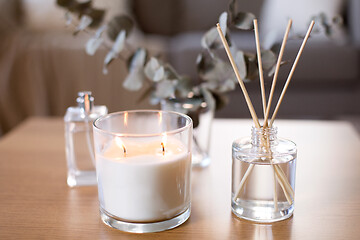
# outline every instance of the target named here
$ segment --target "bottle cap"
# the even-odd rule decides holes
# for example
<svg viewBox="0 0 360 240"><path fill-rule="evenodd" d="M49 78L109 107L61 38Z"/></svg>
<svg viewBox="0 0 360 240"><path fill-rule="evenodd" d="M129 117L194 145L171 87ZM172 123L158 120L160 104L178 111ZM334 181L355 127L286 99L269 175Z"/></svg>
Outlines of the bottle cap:
<svg viewBox="0 0 360 240"><path fill-rule="evenodd" d="M91 113L94 103L94 99L92 96L92 92L90 91L80 91L82 92L78 92L78 96L77 100L76 100L80 109L84 111L84 113L89 114Z"/></svg>

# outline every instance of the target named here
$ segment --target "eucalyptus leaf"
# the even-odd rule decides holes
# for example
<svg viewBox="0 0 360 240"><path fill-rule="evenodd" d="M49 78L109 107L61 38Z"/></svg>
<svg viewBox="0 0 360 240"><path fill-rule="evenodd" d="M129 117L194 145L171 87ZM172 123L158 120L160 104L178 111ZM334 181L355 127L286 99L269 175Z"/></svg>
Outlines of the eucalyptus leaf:
<svg viewBox="0 0 360 240"><path fill-rule="evenodd" d="M71 6L70 5L70 10L74 12L76 12L80 14L79 16L81 17L83 14L87 14L91 9L92 1L90 0L88 1L75 1L75 4Z"/></svg>
<svg viewBox="0 0 360 240"><path fill-rule="evenodd" d="M268 73L268 75L269 77L273 75L275 72L276 68L276 64L274 64L270 69ZM280 67L283 65L287 64L289 62L285 61L283 61L280 63Z"/></svg>
<svg viewBox="0 0 360 240"><path fill-rule="evenodd" d="M147 54L146 49L142 48L138 48L128 60L128 68L129 72L133 71L136 68L143 68L143 67L145 63Z"/></svg>
<svg viewBox="0 0 360 240"><path fill-rule="evenodd" d="M251 58L247 58L246 62L247 66L247 75L245 79L243 79L245 83L246 82L252 81L256 79L257 79L258 75L258 66L257 62L253 59Z"/></svg>
<svg viewBox="0 0 360 240"><path fill-rule="evenodd" d="M196 60L197 66L197 70L199 75L202 79L206 79L208 78L207 75L215 68L216 58L213 58L207 57L202 53L200 54L199 54Z"/></svg>
<svg viewBox="0 0 360 240"><path fill-rule="evenodd" d="M73 22L73 18L71 13L68 11L65 13L66 25L68 26Z"/></svg>
<svg viewBox="0 0 360 240"><path fill-rule="evenodd" d="M201 43L202 47L206 49L218 49L223 47L220 37L217 31L216 27L214 27L212 28L206 32L202 38Z"/></svg>
<svg viewBox="0 0 360 240"><path fill-rule="evenodd" d="M207 104L208 108L212 110L215 110L216 104L215 100L212 94L207 88L203 87L201 88L201 92L204 98L204 100Z"/></svg>
<svg viewBox="0 0 360 240"><path fill-rule="evenodd" d="M243 80L245 78L247 74L247 70L245 60L244 53L241 51L237 51L234 55L234 60L236 64L239 71L240 76Z"/></svg>
<svg viewBox="0 0 360 240"><path fill-rule="evenodd" d="M92 18L86 15L83 15L80 19L78 26L77 26L75 31L74 34L75 35L79 32L84 30L85 29L91 24L92 20Z"/></svg>
<svg viewBox="0 0 360 240"><path fill-rule="evenodd" d="M227 92L235 89L236 85L235 80L234 82L235 75L234 78L230 78L229 78L222 82L221 86L220 84L216 89L213 90L217 90L219 92Z"/></svg>
<svg viewBox="0 0 360 240"><path fill-rule="evenodd" d="M132 20L128 17L124 15L119 15L121 16L116 16L109 22L108 27L107 33L110 39L114 41L119 33L121 32L119 31L125 30L126 32L126 36L128 36L134 25Z"/></svg>
<svg viewBox="0 0 360 240"><path fill-rule="evenodd" d="M101 9L94 9L90 8L86 13L86 15L92 18L92 21L90 25L89 26L90 28L94 28L100 25L100 24L103 20L105 13L105 11Z"/></svg>
<svg viewBox="0 0 360 240"><path fill-rule="evenodd" d="M145 80L145 76L142 68L136 68L128 74L123 83L123 87L128 90L131 91L137 91L141 89Z"/></svg>
<svg viewBox="0 0 360 240"><path fill-rule="evenodd" d="M224 35L225 36L227 32L227 20L228 16L227 12L223 12L220 16L219 19L219 23L221 30Z"/></svg>
<svg viewBox="0 0 360 240"><path fill-rule="evenodd" d="M209 68L200 75L203 79L209 82L216 83L214 84L216 85L212 84L207 85L212 89L217 87L221 88L221 86L227 79L235 77L234 76L234 72L231 66L228 62L224 62L222 59L218 58L213 58L211 64L212 64L212 68L209 67Z"/></svg>
<svg viewBox="0 0 360 240"><path fill-rule="evenodd" d="M180 77L178 73L176 71L170 64L166 64L164 67L165 75L167 79L179 79Z"/></svg>
<svg viewBox="0 0 360 240"><path fill-rule="evenodd" d="M103 42L103 39L101 38L90 38L87 42L85 47L86 49L86 53L89 55L93 56L98 48L100 47Z"/></svg>
<svg viewBox="0 0 360 240"><path fill-rule="evenodd" d="M233 19L235 17L236 13L236 0L231 0L229 4L228 10L229 8L230 18Z"/></svg>
<svg viewBox="0 0 360 240"><path fill-rule="evenodd" d="M175 91L175 87L177 83L177 80L170 80L164 79L156 84L155 96L161 99L162 98L167 98L174 97Z"/></svg>
<svg viewBox="0 0 360 240"><path fill-rule="evenodd" d="M159 82L159 81L164 79L165 73L164 67L163 67L155 57L151 57L151 59L146 63L144 71L146 76L151 80L155 82Z"/></svg>
<svg viewBox="0 0 360 240"><path fill-rule="evenodd" d="M100 47L104 40L101 37L102 33L106 30L106 25L104 25L98 29L95 34L95 35L90 38L87 42L85 47L86 51L87 54L92 56L92 54L93 56L99 47Z"/></svg>
<svg viewBox="0 0 360 240"><path fill-rule="evenodd" d="M176 88L175 96L183 98L188 96L189 92L191 92L192 88L193 81L189 77L183 76L178 79L178 80Z"/></svg>
<svg viewBox="0 0 360 240"><path fill-rule="evenodd" d="M254 28L253 25L253 20L255 19L255 15L251 13L247 12L238 12L236 15L236 16L233 21L234 21L234 26L239 29L244 30L250 30Z"/></svg>
<svg viewBox="0 0 360 240"><path fill-rule="evenodd" d="M275 53L270 50L262 50L261 52L261 56L263 69L267 70L271 68L276 64L277 58L275 54Z"/></svg>
<svg viewBox="0 0 360 240"><path fill-rule="evenodd" d="M129 63L129 73L124 82L123 85L124 88L130 90L130 91L134 91L138 90L142 87L143 83L145 80L144 70L144 66L146 58L146 53L145 49L141 48L139 48L134 54L131 58L131 60Z"/></svg>
<svg viewBox="0 0 360 240"><path fill-rule="evenodd" d="M125 30L124 30L120 31L120 32L116 38L116 39L112 47L112 51L113 51L117 54L119 54L123 49L125 45L125 42L126 34Z"/></svg>
<svg viewBox="0 0 360 240"><path fill-rule="evenodd" d="M103 73L106 74L108 73L107 67L114 59L118 57L119 54L122 50L124 46L125 40L125 35L126 35L124 30L122 30L118 35L115 42L114 43L111 50L109 51L105 57L104 62Z"/></svg>

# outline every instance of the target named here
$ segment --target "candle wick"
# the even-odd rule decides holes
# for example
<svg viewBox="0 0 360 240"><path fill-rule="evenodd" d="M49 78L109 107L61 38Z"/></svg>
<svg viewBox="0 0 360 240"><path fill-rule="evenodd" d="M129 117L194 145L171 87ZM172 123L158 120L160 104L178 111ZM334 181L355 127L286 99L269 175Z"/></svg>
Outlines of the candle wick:
<svg viewBox="0 0 360 240"><path fill-rule="evenodd" d="M163 155L165 155L165 147L163 142L161 142L162 147Z"/></svg>
<svg viewBox="0 0 360 240"><path fill-rule="evenodd" d="M126 156L126 152L127 154L125 146L123 144L122 148L123 146L124 156L125 158Z"/></svg>

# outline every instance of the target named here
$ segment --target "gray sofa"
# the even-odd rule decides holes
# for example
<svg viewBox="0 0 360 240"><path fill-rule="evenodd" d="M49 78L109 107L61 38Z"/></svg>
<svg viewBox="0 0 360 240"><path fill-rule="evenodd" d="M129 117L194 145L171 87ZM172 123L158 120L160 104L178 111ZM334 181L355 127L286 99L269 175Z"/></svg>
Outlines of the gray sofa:
<svg viewBox="0 0 360 240"><path fill-rule="evenodd" d="M139 103L138 99L142 92L129 92L123 89L122 84L127 72L124 62L118 61L110 66L108 75L102 75L102 64L106 52L102 50L98 51L95 56L87 56L84 50L84 45L88 37L82 34L74 38L68 30L55 29L45 30L35 30L27 28L21 16L21 1L2 1L10 4L2 12L7 12L11 19L4 15L7 19L6 27L0 25L0 135L5 133L29 116L64 116L67 107L74 105L77 92L83 90L91 90L95 98L95 104L106 104L111 112L129 109L156 108L145 101ZM359 64L360 26L359 22L360 2L356 0L346 1L345 11L346 23L346 45L340 45L331 41L310 41L298 66L282 107L278 117L291 118L319 118L330 119L345 115L360 115L360 81ZM217 22L218 14L227 9L228 1L208 0L174 0L170 1L152 0L122 0L127 2L132 16L136 21L140 31L131 40L133 44L145 44L151 48L153 52L159 52L182 74L186 74L196 78L195 59L201 49L200 40L203 33ZM237 90L229 93L230 101L226 107L216 113L216 117L250 117L239 88ZM243 50L254 51L253 32L235 32L234 37L237 44ZM239 0L238 5L242 10L253 12L260 17L262 0L251 1ZM246 84L259 115L261 111L258 81ZM289 41L284 59L293 60L299 46L300 41ZM277 95L287 75L289 66L282 68L278 83ZM266 85L270 89L269 78Z"/></svg>
<svg viewBox="0 0 360 240"><path fill-rule="evenodd" d="M340 12L344 19L344 28L341 36L330 39L319 37L314 33L307 45L296 70L283 104L277 117L290 118L335 119L350 116L360 116L360 107L356 106L360 103L360 74L359 70L360 64L359 57L360 35L360 1L354 0L347 1L336 1L341 7ZM149 34L154 32L167 38L168 45L167 56L169 60L179 72L187 74L196 79L196 73L195 60L197 55L201 50L200 42L203 32L212 26L221 12L226 9L228 1L178 1L178 5L169 4L161 6L173 15L171 22L165 21L168 16L157 15L155 20L152 16L149 3L146 15L142 6L146 0L136 1L139 5L141 17L139 21L145 32ZM216 117L250 117L240 88L233 92L229 93L230 101L226 107L216 113ZM279 95L300 46L302 40L289 40L283 58L291 63L281 68L275 94L275 101ZM239 48L248 51L255 52L255 45L253 32L233 31L232 36ZM257 0L255 1L238 1L238 8L247 11L253 12L258 16L261 30L261 21L268 20L261 16L263 12L262 8L263 1ZM258 113L261 117L261 105L259 81L246 84ZM266 88L269 93L272 78L266 78ZM276 27L286 29L286 20L283 26ZM207 11L199 11L203 6ZM280 9L275 13L281 15ZM178 14L174 8L179 9ZM166 23L160 28L162 22ZM331 0L326 2L331 5ZM318 13L314 9L314 15ZM303 1L305 6L307 1Z"/></svg>

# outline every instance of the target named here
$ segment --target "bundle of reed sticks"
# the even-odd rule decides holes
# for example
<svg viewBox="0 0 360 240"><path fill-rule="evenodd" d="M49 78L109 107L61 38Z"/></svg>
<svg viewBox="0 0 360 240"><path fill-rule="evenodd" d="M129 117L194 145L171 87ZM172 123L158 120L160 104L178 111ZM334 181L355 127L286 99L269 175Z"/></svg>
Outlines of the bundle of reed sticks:
<svg viewBox="0 0 360 240"><path fill-rule="evenodd" d="M290 30L293 21L290 19L287 26L277 60L268 101L266 100L262 64L260 46L258 26L257 20L253 19L254 27L256 47L261 91L263 109L264 119L263 125L261 126L243 81L240 76L239 71L231 53L226 39L220 27L219 22L217 25L217 29L229 59L241 88L256 128L260 129L263 128L271 128L290 82L301 55L315 23L314 21L311 21L306 34L293 64L271 118L269 122L268 120L276 83L283 55ZM271 158L270 162L274 173L274 206L276 210L277 207L276 180L282 189L287 200L290 205L293 203L294 195L294 191L281 167L273 163ZM233 199L235 201L239 196L244 186L254 167L254 164L250 164L239 184L235 192ZM268 141L265 146L270 153Z"/></svg>

